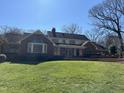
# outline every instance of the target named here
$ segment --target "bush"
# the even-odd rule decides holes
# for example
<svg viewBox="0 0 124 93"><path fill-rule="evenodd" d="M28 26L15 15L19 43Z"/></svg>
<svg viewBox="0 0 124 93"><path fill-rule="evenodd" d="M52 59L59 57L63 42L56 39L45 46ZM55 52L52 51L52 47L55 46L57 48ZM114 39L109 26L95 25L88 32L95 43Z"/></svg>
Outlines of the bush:
<svg viewBox="0 0 124 93"><path fill-rule="evenodd" d="M8 57L4 54L0 54L0 62L2 62L6 60L7 58Z"/></svg>

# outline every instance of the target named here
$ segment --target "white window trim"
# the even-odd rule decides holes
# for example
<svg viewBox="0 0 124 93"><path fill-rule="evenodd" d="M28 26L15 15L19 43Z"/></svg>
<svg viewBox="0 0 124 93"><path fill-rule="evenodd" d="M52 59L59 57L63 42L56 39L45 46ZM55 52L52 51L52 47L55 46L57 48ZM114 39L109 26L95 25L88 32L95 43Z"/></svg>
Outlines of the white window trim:
<svg viewBox="0 0 124 93"><path fill-rule="evenodd" d="M28 43L28 48L27 49L28 53L33 53L33 44L32 43ZM30 48L31 48L31 49L30 50Z"/></svg>
<svg viewBox="0 0 124 93"><path fill-rule="evenodd" d="M35 52L33 51L34 45L42 45L42 49L41 54L43 54L47 53L47 44L43 43L28 43L28 50L27 48L28 53L38 53L40 52ZM31 46L31 50L30 51L29 46ZM46 47L46 48L45 49L45 47Z"/></svg>
<svg viewBox="0 0 124 93"><path fill-rule="evenodd" d="M42 46L43 44L42 53L46 54L47 52L47 44L43 43Z"/></svg>

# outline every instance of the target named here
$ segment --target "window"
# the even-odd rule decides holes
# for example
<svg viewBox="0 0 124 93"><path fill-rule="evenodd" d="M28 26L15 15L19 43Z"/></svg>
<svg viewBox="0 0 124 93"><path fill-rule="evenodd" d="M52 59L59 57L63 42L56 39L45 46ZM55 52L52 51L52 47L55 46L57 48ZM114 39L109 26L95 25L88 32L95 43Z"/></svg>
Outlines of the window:
<svg viewBox="0 0 124 93"><path fill-rule="evenodd" d="M43 51L43 45L41 44L33 44L33 53L43 53L44 49Z"/></svg>
<svg viewBox="0 0 124 93"><path fill-rule="evenodd" d="M75 40L70 40L69 43L71 44L75 44Z"/></svg>
<svg viewBox="0 0 124 93"><path fill-rule="evenodd" d="M62 41L64 45L66 42L67 41L63 39Z"/></svg>
<svg viewBox="0 0 124 93"><path fill-rule="evenodd" d="M59 43L58 39L52 39L55 43Z"/></svg>
<svg viewBox="0 0 124 93"><path fill-rule="evenodd" d="M46 54L47 52L47 44L43 43L28 43L28 50L27 48L28 53L40 53L43 54L41 53Z"/></svg>
<svg viewBox="0 0 124 93"><path fill-rule="evenodd" d="M46 55L47 51L47 44L43 44L43 53L45 53Z"/></svg>
<svg viewBox="0 0 124 93"><path fill-rule="evenodd" d="M58 39L59 43L63 43L63 40L62 39Z"/></svg>
<svg viewBox="0 0 124 93"><path fill-rule="evenodd" d="M27 49L28 53L33 53L33 44L32 43L28 43L28 49L27 47L28 51Z"/></svg>
<svg viewBox="0 0 124 93"><path fill-rule="evenodd" d="M60 55L60 49L61 48L57 47L56 46L54 54L56 55Z"/></svg>

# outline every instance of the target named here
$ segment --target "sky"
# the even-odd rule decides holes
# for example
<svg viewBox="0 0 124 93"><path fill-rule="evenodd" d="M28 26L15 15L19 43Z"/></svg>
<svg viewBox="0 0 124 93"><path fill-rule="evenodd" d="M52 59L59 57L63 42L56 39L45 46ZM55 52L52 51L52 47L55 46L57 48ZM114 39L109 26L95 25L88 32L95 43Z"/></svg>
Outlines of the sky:
<svg viewBox="0 0 124 93"><path fill-rule="evenodd" d="M89 19L88 14L89 9L90 9L95 5L103 1L101 0L0 0L0 26L5 25L16 27L24 29L40 29L49 30L53 27L55 27L60 32L63 26L63 25L67 25L72 24L72 23L77 24L82 27L83 31L89 30L93 27L91 25L92 21Z"/></svg>

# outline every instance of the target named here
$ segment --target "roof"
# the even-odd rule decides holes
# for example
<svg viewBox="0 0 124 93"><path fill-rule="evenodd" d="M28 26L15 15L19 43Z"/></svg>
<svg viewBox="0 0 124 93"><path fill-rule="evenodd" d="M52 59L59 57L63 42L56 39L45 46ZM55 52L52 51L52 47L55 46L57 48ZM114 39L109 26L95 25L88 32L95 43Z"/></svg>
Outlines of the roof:
<svg viewBox="0 0 124 93"><path fill-rule="evenodd" d="M96 50L105 51L106 50L103 46L98 44L94 42L88 41L86 41L86 42L82 44L82 46L87 47L87 44L92 44L95 48Z"/></svg>
<svg viewBox="0 0 124 93"><path fill-rule="evenodd" d="M73 34L65 33L59 32L55 32L55 36L54 33L52 31L48 31L48 37L52 37L63 38L74 39L85 40L89 40L85 35Z"/></svg>
<svg viewBox="0 0 124 93"><path fill-rule="evenodd" d="M25 33L23 34L23 38L18 42L20 42L26 39L34 34L44 34L40 31L38 30L32 33Z"/></svg>

